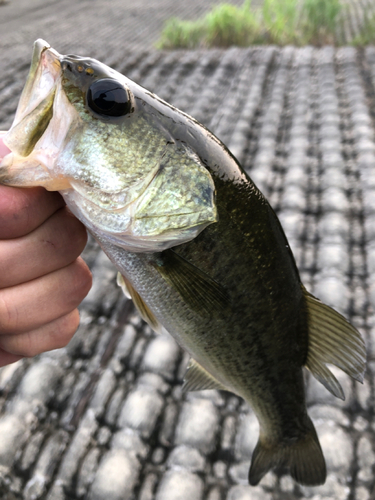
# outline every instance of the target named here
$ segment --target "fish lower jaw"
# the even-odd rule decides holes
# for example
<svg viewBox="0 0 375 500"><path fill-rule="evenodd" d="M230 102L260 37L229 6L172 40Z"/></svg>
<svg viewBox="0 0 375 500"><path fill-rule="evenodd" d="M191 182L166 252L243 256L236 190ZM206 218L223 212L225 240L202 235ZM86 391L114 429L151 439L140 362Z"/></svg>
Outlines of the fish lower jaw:
<svg viewBox="0 0 375 500"><path fill-rule="evenodd" d="M0 163L0 184L16 187L30 188L31 187L43 187L49 191L58 191L71 189L70 179L62 176L51 176L50 172L40 160L37 155L32 154L28 157L23 158L14 153L10 153L4 157Z"/></svg>

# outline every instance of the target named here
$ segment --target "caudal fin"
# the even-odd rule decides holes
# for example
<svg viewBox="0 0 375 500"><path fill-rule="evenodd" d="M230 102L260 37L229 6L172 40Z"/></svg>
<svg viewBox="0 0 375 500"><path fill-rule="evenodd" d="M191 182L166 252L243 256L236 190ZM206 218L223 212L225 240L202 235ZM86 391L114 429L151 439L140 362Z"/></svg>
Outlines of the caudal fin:
<svg viewBox="0 0 375 500"><path fill-rule="evenodd" d="M254 450L249 475L249 483L253 486L257 485L262 478L269 470L279 467L288 467L292 478L297 482L303 485L311 486L315 486L323 484L326 478L326 466L325 461L315 429L310 419L308 420L308 430L305 435L296 441L288 443L284 442L271 446L262 443L260 438Z"/></svg>

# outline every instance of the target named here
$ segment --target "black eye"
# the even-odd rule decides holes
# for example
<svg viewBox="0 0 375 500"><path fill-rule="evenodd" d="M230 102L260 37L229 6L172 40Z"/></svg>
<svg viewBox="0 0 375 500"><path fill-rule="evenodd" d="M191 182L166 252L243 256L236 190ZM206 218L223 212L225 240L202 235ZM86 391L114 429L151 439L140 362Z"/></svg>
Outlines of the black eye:
<svg viewBox="0 0 375 500"><path fill-rule="evenodd" d="M87 104L93 111L101 115L118 117L127 114L130 110L130 102L128 94L124 87L118 82L112 79L101 79L93 83L89 88L87 94Z"/></svg>

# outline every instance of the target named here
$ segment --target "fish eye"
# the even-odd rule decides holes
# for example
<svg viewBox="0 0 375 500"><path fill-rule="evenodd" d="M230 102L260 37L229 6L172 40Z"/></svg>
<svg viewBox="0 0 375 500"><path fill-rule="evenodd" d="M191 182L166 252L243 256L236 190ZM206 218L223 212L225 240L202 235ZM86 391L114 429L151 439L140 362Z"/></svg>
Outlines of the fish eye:
<svg viewBox="0 0 375 500"><path fill-rule="evenodd" d="M126 89L117 81L113 79L106 78L95 81L89 88L87 92L87 104L91 110L98 114L106 116L118 117L129 113L131 106L130 98Z"/></svg>

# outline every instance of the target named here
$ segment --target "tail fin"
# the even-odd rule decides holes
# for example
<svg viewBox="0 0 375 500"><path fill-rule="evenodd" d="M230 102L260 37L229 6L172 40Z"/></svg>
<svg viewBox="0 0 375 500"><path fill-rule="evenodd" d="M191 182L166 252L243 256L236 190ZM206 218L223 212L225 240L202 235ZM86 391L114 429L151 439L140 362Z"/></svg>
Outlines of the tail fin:
<svg viewBox="0 0 375 500"><path fill-rule="evenodd" d="M297 482L303 485L311 486L315 486L323 484L326 478L326 464L314 426L308 416L308 429L306 434L296 441L288 443L284 442L278 443L273 446L269 446L262 443L260 438L254 450L249 475L249 483L253 486L257 485L264 475L273 468L285 466L289 467L291 477Z"/></svg>

